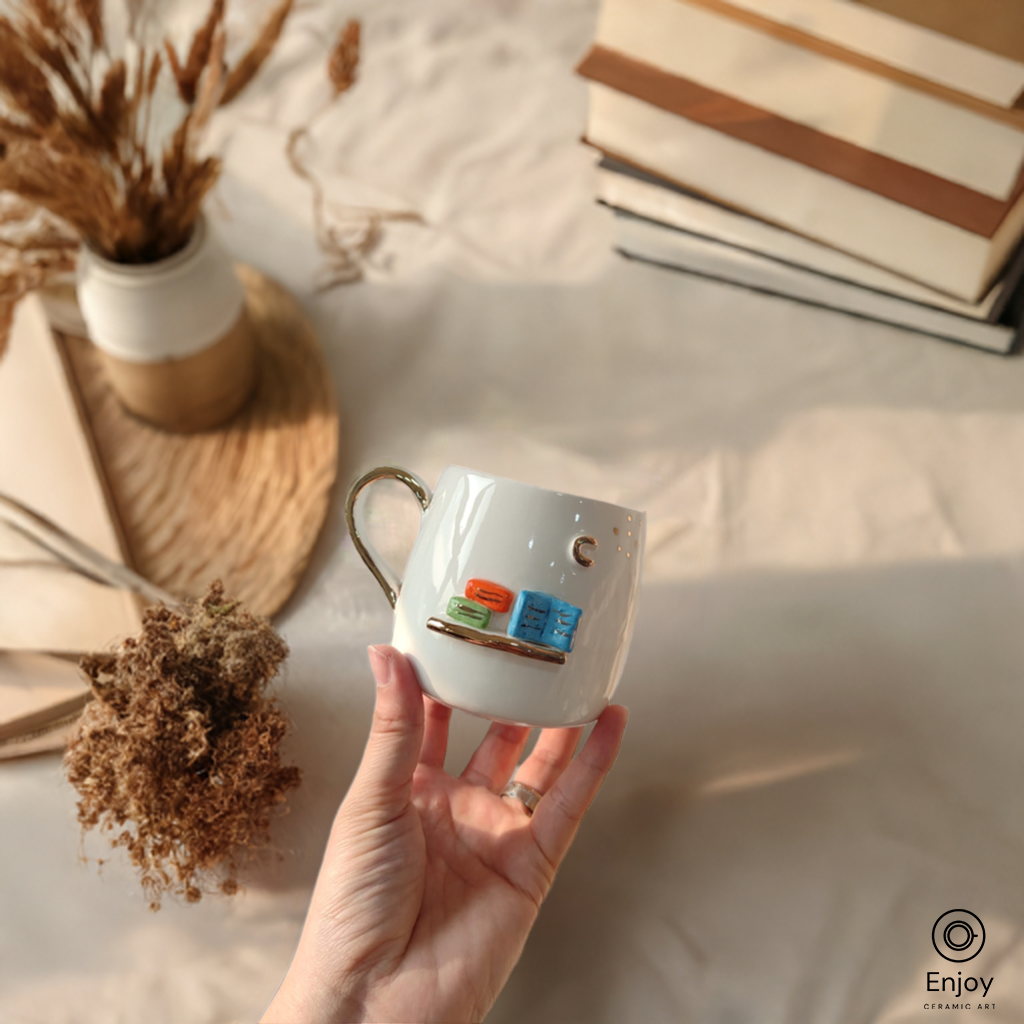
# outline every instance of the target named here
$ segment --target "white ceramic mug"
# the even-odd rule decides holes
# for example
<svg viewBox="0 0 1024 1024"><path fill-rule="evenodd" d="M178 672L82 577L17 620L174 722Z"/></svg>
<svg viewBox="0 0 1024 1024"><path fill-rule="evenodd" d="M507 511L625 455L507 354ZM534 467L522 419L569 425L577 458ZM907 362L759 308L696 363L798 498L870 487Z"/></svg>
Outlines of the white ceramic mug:
<svg viewBox="0 0 1024 1024"><path fill-rule="evenodd" d="M645 538L644 513L452 466L443 470L433 495L418 476L391 466L365 473L350 489L346 509L349 530L358 551L383 588L396 613L392 644L410 657L424 691L442 703L492 720L546 727L576 726L593 720L606 708L620 679L630 643L637 606ZM400 480L415 493L423 510L420 530L407 562L404 583L382 562L356 523L358 496L369 484L382 479Z"/></svg>

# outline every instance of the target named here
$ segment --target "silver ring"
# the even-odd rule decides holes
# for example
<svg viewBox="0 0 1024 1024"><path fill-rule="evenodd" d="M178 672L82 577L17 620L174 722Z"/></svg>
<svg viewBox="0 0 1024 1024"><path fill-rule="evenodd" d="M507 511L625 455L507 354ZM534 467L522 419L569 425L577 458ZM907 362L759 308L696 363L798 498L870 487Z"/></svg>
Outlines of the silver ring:
<svg viewBox="0 0 1024 1024"><path fill-rule="evenodd" d="M520 801L524 806L528 815L532 815L542 796L540 792L520 782L513 780L507 785L502 793L502 797L510 797Z"/></svg>

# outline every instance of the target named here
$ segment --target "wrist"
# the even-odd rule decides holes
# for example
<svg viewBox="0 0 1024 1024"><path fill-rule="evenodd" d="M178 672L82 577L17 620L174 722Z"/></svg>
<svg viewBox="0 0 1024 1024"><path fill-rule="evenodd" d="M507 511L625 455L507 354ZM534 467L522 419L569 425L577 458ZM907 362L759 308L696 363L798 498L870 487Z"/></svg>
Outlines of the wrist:
<svg viewBox="0 0 1024 1024"><path fill-rule="evenodd" d="M304 996L300 999L293 999L287 994L279 992L260 1019L260 1024L365 1024L367 1019L362 1005L356 1001L340 1001L313 999Z"/></svg>
<svg viewBox="0 0 1024 1024"><path fill-rule="evenodd" d="M365 1002L354 993L336 990L319 979L309 976L292 966L267 1009L260 1019L260 1024L364 1024L367 1019Z"/></svg>

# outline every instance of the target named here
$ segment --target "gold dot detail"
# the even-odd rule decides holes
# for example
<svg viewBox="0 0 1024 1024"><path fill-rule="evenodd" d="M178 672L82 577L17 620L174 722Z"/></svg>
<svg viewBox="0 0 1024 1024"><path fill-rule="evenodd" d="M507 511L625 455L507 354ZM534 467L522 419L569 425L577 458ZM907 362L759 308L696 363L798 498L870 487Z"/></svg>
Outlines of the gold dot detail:
<svg viewBox="0 0 1024 1024"><path fill-rule="evenodd" d="M630 515L628 515L627 518L628 521L631 522L633 517Z"/></svg>
<svg viewBox="0 0 1024 1024"><path fill-rule="evenodd" d="M631 537L632 535L632 531L627 531L627 536Z"/></svg>
<svg viewBox="0 0 1024 1024"><path fill-rule="evenodd" d="M626 552L626 557L629 558L631 557L631 553L630 552Z"/></svg>
<svg viewBox="0 0 1024 1024"><path fill-rule="evenodd" d="M615 527L614 529L613 527L613 532L615 535L619 535L619 528Z"/></svg>
<svg viewBox="0 0 1024 1024"><path fill-rule="evenodd" d="M622 551L622 549L621 545L617 547L617 551L620 552Z"/></svg>

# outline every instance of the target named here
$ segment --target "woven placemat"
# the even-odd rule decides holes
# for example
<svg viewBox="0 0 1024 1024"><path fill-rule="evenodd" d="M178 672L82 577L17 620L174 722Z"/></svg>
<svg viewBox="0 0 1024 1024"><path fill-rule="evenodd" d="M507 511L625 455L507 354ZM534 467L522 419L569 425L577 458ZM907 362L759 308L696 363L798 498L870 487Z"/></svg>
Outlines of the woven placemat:
<svg viewBox="0 0 1024 1024"><path fill-rule="evenodd" d="M213 579L222 579L228 594L241 599L254 613L270 616L284 604L297 585L325 519L337 470L339 423L330 374L315 332L296 301L286 290L251 267L237 266L258 340L260 376L255 395L239 415L220 429L192 435L171 434L155 429L126 412L108 386L94 348L84 339L55 332L132 569L177 596L200 596Z"/></svg>

